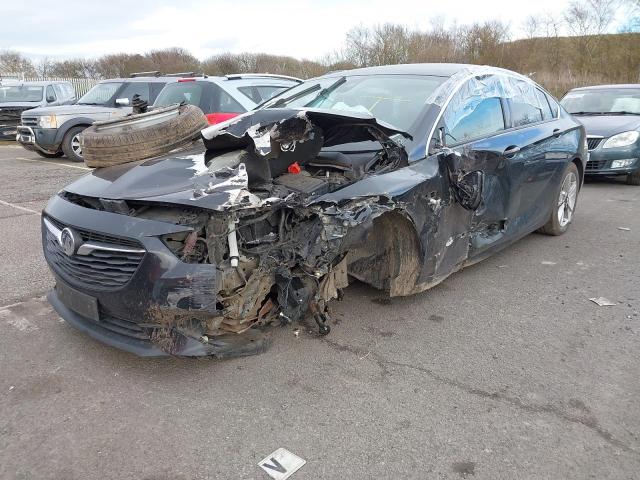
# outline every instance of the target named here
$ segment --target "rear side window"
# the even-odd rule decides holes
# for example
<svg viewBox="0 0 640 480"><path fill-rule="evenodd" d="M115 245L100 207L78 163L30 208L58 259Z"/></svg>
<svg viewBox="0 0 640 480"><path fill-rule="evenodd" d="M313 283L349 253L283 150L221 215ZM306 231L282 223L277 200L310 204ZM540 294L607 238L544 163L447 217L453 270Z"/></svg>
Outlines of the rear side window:
<svg viewBox="0 0 640 480"><path fill-rule="evenodd" d="M227 113L243 113L247 110L241 105L229 94L220 87L216 85L215 92L213 100L213 107L212 112Z"/></svg>
<svg viewBox="0 0 640 480"><path fill-rule="evenodd" d="M162 90L167 84L165 83L157 82L154 82L150 83L150 97L149 101L150 103L155 102L155 101L159 94Z"/></svg>
<svg viewBox="0 0 640 480"><path fill-rule="evenodd" d="M61 84L62 87L66 94L67 99L72 99L76 97L75 91L72 85L70 84Z"/></svg>
<svg viewBox="0 0 640 480"><path fill-rule="evenodd" d="M554 116L547 99L545 94L540 90L536 88L536 94L538 97L539 102L542 109L543 119L548 120L554 118Z"/></svg>
<svg viewBox="0 0 640 480"><path fill-rule="evenodd" d="M58 99L57 98L52 85L48 85L46 88L46 97L47 101L51 100L51 97L53 100L51 101L55 101Z"/></svg>
<svg viewBox="0 0 640 480"><path fill-rule="evenodd" d="M63 89L61 84L54 84L53 87L55 91L57 98L61 100L66 100L66 95Z"/></svg>
<svg viewBox="0 0 640 480"><path fill-rule="evenodd" d="M509 101L513 127L518 127L539 122L554 117L553 113L547 100L545 94L531 83L520 80L513 80L511 84L511 89Z"/></svg>
<svg viewBox="0 0 640 480"><path fill-rule="evenodd" d="M502 107L501 98L493 87L491 81L479 81L472 79L468 84L464 85L452 98L444 113L443 118L445 133L445 141L447 145L454 145L497 133L505 129L504 117Z"/></svg>
<svg viewBox="0 0 640 480"><path fill-rule="evenodd" d="M559 106L556 100L551 96L547 94L545 94L546 97L552 112L554 118L558 118L558 112Z"/></svg>
<svg viewBox="0 0 640 480"><path fill-rule="evenodd" d="M118 94L117 98L126 98L131 101L134 95L138 94L142 100L149 101L149 84L145 82L132 82L127 84L126 84L125 88Z"/></svg>
<svg viewBox="0 0 640 480"><path fill-rule="evenodd" d="M167 106L172 104L185 102L202 108L201 99L202 101L204 87L201 83L193 82L179 82L167 85L160 93L154 104L156 106Z"/></svg>
<svg viewBox="0 0 640 480"><path fill-rule="evenodd" d="M265 85L261 86L250 86L238 87L238 90L255 103L258 104L262 103L272 98L277 94L290 87L281 86L269 85Z"/></svg>

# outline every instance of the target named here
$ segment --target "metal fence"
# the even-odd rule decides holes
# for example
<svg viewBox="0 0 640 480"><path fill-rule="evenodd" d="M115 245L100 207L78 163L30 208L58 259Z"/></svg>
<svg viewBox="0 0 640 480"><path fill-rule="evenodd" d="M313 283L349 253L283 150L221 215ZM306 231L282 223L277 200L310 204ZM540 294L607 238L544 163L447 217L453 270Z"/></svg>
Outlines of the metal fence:
<svg viewBox="0 0 640 480"><path fill-rule="evenodd" d="M20 73L0 73L0 79L4 78L22 81L65 81L71 83L74 88L78 98L85 94L90 89L100 81L99 79L79 78L47 77L30 76Z"/></svg>

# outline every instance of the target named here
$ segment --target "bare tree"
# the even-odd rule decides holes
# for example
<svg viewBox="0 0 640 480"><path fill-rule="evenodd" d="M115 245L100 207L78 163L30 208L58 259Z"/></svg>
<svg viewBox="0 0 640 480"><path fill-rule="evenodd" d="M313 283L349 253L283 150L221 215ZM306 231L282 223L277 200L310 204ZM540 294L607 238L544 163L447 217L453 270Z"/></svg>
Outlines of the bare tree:
<svg viewBox="0 0 640 480"><path fill-rule="evenodd" d="M36 73L33 63L19 52L5 50L0 52L0 72L33 75Z"/></svg>

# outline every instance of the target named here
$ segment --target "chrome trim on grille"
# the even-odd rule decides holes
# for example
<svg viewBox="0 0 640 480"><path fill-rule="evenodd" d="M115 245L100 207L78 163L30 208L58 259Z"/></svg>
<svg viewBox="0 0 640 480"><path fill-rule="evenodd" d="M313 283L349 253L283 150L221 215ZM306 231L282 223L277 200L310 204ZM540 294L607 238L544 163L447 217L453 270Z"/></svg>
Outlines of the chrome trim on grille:
<svg viewBox="0 0 640 480"><path fill-rule="evenodd" d="M91 241L89 241L82 244L78 249L76 253L78 255L88 255L97 250L112 252L135 253L145 253L146 251L140 248L129 247L112 245L107 243ZM58 244L62 245L61 236L62 231L50 222L47 218L43 218L43 222L49 231L57 240Z"/></svg>

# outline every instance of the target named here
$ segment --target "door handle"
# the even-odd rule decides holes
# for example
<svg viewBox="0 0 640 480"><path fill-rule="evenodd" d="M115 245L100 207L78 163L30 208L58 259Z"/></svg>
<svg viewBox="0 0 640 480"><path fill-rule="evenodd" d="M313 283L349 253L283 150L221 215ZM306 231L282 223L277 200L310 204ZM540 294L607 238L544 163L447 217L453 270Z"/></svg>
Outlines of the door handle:
<svg viewBox="0 0 640 480"><path fill-rule="evenodd" d="M519 152L520 152L521 148L518 146L514 145L506 148L503 152L503 156L508 158L513 156Z"/></svg>

